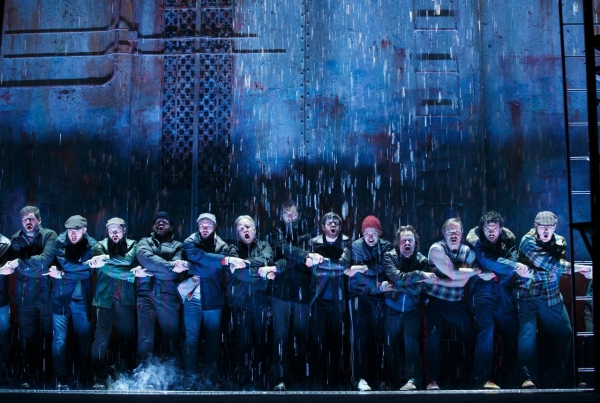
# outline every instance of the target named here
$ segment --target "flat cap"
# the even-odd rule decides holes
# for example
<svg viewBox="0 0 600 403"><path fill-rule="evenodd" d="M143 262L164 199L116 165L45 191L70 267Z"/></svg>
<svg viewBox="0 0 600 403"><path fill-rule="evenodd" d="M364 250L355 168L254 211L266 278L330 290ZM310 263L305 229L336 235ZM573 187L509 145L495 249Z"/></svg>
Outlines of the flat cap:
<svg viewBox="0 0 600 403"><path fill-rule="evenodd" d="M217 224L215 215L214 215L210 213L201 213L197 219L197 223L198 222L202 219L207 219L213 222L213 223L216 227Z"/></svg>
<svg viewBox="0 0 600 403"><path fill-rule="evenodd" d="M550 211L542 211L537 214L535 219L535 223L539 225L553 225L557 224L558 220L557 215Z"/></svg>
<svg viewBox="0 0 600 403"><path fill-rule="evenodd" d="M111 225L118 225L124 227L126 226L126 224L124 220L120 218L116 217L114 217L107 221L106 226L107 227Z"/></svg>
<svg viewBox="0 0 600 403"><path fill-rule="evenodd" d="M66 229L80 229L86 227L87 227L87 222L86 218L85 218L80 215L76 215L72 216L66 221L65 226Z"/></svg>

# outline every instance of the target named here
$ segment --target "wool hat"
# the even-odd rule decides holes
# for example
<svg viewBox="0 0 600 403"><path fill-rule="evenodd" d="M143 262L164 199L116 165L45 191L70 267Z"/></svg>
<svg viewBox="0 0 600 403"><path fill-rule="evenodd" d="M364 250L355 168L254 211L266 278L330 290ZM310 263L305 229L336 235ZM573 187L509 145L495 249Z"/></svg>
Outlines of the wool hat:
<svg viewBox="0 0 600 403"><path fill-rule="evenodd" d="M361 232L370 227L374 228L382 232L382 227L380 222L377 217L370 215L364 218L361 229Z"/></svg>
<svg viewBox="0 0 600 403"><path fill-rule="evenodd" d="M539 225L553 225L557 224L558 220L557 215L550 211L542 211L537 214L534 222Z"/></svg>
<svg viewBox="0 0 600 403"><path fill-rule="evenodd" d="M172 221L171 216L167 213L163 211L157 212L153 219L153 224L156 223L157 220L161 218L167 220L171 225Z"/></svg>
<svg viewBox="0 0 600 403"><path fill-rule="evenodd" d="M215 215L214 215L210 213L201 213L197 219L197 223L202 219L207 219L213 222L213 223L216 227L217 224Z"/></svg>
<svg viewBox="0 0 600 403"><path fill-rule="evenodd" d="M126 227L126 224L124 220L120 218L116 217L114 217L107 221L106 226L107 227L111 225L118 225L122 227Z"/></svg>
<svg viewBox="0 0 600 403"><path fill-rule="evenodd" d="M69 218L65 223L65 228L68 229L77 229L77 230L82 228L87 227L87 222L86 218L85 218L80 215L74 215Z"/></svg>

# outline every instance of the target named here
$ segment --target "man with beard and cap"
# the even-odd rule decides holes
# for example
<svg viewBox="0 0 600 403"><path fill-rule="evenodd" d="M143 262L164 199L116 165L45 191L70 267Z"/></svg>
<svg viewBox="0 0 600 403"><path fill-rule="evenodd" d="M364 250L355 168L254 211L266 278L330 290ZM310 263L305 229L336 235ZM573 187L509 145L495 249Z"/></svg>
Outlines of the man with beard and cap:
<svg viewBox="0 0 600 403"><path fill-rule="evenodd" d="M365 272L366 267L350 268L352 256L350 239L345 235L341 234L342 219L338 214L331 212L324 215L321 220L323 234L311 239L308 246L311 251L306 259L305 265L311 267L313 276L311 280L311 319L309 332L310 338L310 365L309 370L313 377L314 387L320 389L327 385L335 388L344 387L348 362L346 360L348 349L345 330L348 325L347 312L347 288L344 274L351 276L360 271Z"/></svg>
<svg viewBox="0 0 600 403"><path fill-rule="evenodd" d="M306 220L300 216L297 205L294 201L290 200L283 203L281 207L281 226L272 233L270 241L276 254L276 262L277 272L273 281L271 302L273 326L273 335L272 358L274 382L276 390L283 391L293 383L301 383L306 377L308 331L310 312L310 288L312 272L305 264L308 254L308 243L311 238L310 230Z"/></svg>
<svg viewBox="0 0 600 403"><path fill-rule="evenodd" d="M85 375L85 367L90 353L92 338L92 292L91 288L92 266L90 261L93 256L93 249L97 241L87 234L87 220L78 214L69 218L65 224L66 231L62 233L56 238L55 251L59 265L50 267L47 274L51 277L51 306L53 321L53 339L52 348L53 366L57 382L57 390L69 390L68 377L69 372L67 362L67 337L70 321L73 326L78 348L75 356L76 372L77 377Z"/></svg>
<svg viewBox="0 0 600 403"><path fill-rule="evenodd" d="M266 384L267 354L269 320L271 315L270 308L270 301L267 295L268 281L274 279L277 268L273 264L273 252L269 243L256 239L256 223L249 215L242 215L235 220L234 227L237 232L237 255L251 263L245 269L235 270L228 278L228 300L231 311L231 322L235 343L236 377L240 377L239 382L243 388L264 389Z"/></svg>
<svg viewBox="0 0 600 403"><path fill-rule="evenodd" d="M134 268L136 262L137 242L126 238L126 224L123 219L116 217L110 219L106 224L108 237L97 243L94 248L94 256L90 263L97 273L95 291L92 304L95 308L96 324L92 349L92 359L95 381L93 388L102 390L107 388L108 369L111 364L119 367L119 359L124 360L127 369L132 370L135 365L135 291L134 282L136 277L152 276L139 266ZM116 362L109 362L108 355L109 344L114 323L118 337L118 349L113 356Z"/></svg>
<svg viewBox="0 0 600 403"><path fill-rule="evenodd" d="M44 275L52 264L55 257L55 241L57 236L56 232L42 227L42 221L39 208L32 206L27 206L21 209L20 214L22 229L11 237L11 245L8 255L9 260L3 268L4 270L17 269L17 279L16 290L13 298L17 308L19 328L19 340L22 366L19 370L21 378L21 387L26 389L31 387L39 371L45 371L48 366L50 357L45 357L45 353L51 351L50 347L52 340L52 315L50 310L49 281Z"/></svg>
<svg viewBox="0 0 600 403"><path fill-rule="evenodd" d="M360 391L372 390L367 381L382 381L381 362L376 362L382 359L383 337L383 322L385 311L384 294L379 287L382 282L387 280L383 264L383 255L394 248L389 241L380 238L382 231L382 225L377 217L370 215L364 218L361 228L362 237L352 243L352 269L361 266L367 270L363 273L359 272L348 279L348 296L351 325L351 351L352 381ZM379 389L383 387L381 383Z"/></svg>
<svg viewBox="0 0 600 403"><path fill-rule="evenodd" d="M0 382L3 383L8 380L9 360L10 342L9 344L10 321L9 312L10 314L9 297L9 276L14 272L15 267L8 265L2 265L0 268ZM9 239L1 234L0 235L0 262L5 260L5 254L9 249L11 244Z"/></svg>
<svg viewBox="0 0 600 403"><path fill-rule="evenodd" d="M426 339L426 364L428 381L427 390L439 390L438 379L439 381L441 355L440 346L442 327L442 322L449 324L456 332L458 340L464 343L465 353L463 361L456 364L463 369L472 367L472 349L474 342L474 332L472 320L466 303L464 299L464 287L449 287L445 284L436 282L425 286L424 302ZM470 247L462 243L463 229L461 221L455 217L446 221L442 228L444 240L434 243L430 248L429 252L430 270L443 280L451 279L456 281L467 280L481 271L476 268L476 255Z"/></svg>
<svg viewBox="0 0 600 403"><path fill-rule="evenodd" d="M503 334L503 366L510 366L517 362L511 358L512 353L516 352L517 346L518 317L511 291L511 280L516 268L522 268L522 264L516 262L517 250L514 234L508 229L504 227L504 218L493 210L480 217L479 226L471 230L467 236L467 241L473 248L476 254L478 264L482 269L482 273L469 279L467 286L472 311L477 327L477 341L475 347L475 381L478 387L485 389L501 389L498 385L491 381L492 375L495 329ZM515 373L510 370L506 372Z"/></svg>
<svg viewBox="0 0 600 403"><path fill-rule="evenodd" d="M154 216L151 236L143 238L138 242L136 254L137 260L150 276L139 278L136 285L137 307L137 326L138 336L137 357L140 362L154 354L155 346L155 328L157 320L160 327L162 345L161 356L178 358L179 342L179 319L180 299L177 284L180 270L186 270L188 265L186 261L182 260L183 246L181 242L175 240L172 231L172 219L168 213L161 211Z"/></svg>
<svg viewBox="0 0 600 403"><path fill-rule="evenodd" d="M224 301L222 285L227 277L227 268L236 269L245 267L245 261L238 258L234 247L226 244L216 233L216 217L210 213L202 213L197 219L198 231L186 238L183 245L185 259L190 262L188 274L192 276L181 283L179 292L184 302L184 315L185 335L183 361L184 370L188 376L197 372L198 347L202 328L206 341L206 351L204 355L205 373L213 384L218 374L220 363L221 318ZM195 385L188 385L191 389Z"/></svg>
<svg viewBox="0 0 600 403"><path fill-rule="evenodd" d="M561 386L567 382L567 364L572 342L572 328L559 287L560 276L572 273L571 263L566 260L566 239L555 233L558 217L551 211L542 211L536 215L533 228L521 239L518 252L518 261L524 265L516 268L516 275L513 284L513 293L516 300L519 319L518 356L520 374L525 380L521 388L535 388L537 380L536 344L537 330L537 319L541 321L547 332L551 335L553 348L552 353L553 369L547 372L554 375L556 386ZM575 264L574 271L584 274L592 270L591 266Z"/></svg>

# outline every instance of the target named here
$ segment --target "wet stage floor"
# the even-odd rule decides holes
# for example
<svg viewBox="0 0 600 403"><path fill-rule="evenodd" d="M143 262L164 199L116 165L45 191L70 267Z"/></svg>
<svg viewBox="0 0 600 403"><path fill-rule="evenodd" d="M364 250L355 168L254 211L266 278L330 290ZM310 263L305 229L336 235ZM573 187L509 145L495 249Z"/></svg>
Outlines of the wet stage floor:
<svg viewBox="0 0 600 403"><path fill-rule="evenodd" d="M186 402L199 402L205 403L220 402L259 402L263 403L300 402L312 403L317 402L398 402L417 403L424 402L457 403L462 402L525 403L593 403L600 402L600 395L592 389L537 389L533 390L513 389L506 389L490 391L472 390L407 391L365 392L344 391L328 392L298 391L276 392L246 392L184 391L114 391L78 390L66 391L5 389L0 391L0 398L2 402L10 403L31 402L138 402L150 403L167 402L173 403Z"/></svg>

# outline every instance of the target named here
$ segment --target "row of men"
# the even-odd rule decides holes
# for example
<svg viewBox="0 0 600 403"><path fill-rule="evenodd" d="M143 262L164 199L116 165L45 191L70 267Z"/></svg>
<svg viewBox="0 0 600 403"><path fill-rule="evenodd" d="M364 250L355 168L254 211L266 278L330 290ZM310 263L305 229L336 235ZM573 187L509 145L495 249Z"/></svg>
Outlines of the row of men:
<svg viewBox="0 0 600 403"><path fill-rule="evenodd" d="M463 225L458 219L449 219L442 227L444 239L431 245L428 258L419 252L419 237L414 226L400 226L393 243L383 240L381 222L372 215L362 221L362 237L353 242L341 233L342 219L335 213L326 213L321 220L322 235L312 237L294 202L287 202L281 207L282 226L266 241L258 240L255 222L250 216L239 216L234 223L239 240L230 246L216 234L216 217L208 212L197 217L198 230L181 243L173 238L171 217L163 211L154 216L151 236L137 242L126 238L126 223L118 217L106 222L107 238L98 242L87 234L87 219L78 215L69 218L61 235L42 227L39 208L28 206L21 210L22 229L9 239L2 236L0 253L6 250L5 264L0 269L0 338L5 365L9 349L8 277L16 271L17 283L13 300L18 308L22 387L30 387L40 358L36 356L36 333L52 338L52 362L58 389L68 389L67 336L70 321L76 334L78 368L83 368L91 352L96 389L107 388L108 367L120 358L131 368L155 352L155 325L159 323L161 355L179 356L179 312L182 305L184 333L182 363L186 375L197 374L201 331L206 344L202 369L216 375L221 371L223 324L234 336L234 376L241 385L251 379L259 389L268 376L280 391L292 383L317 389L344 383L349 369L352 384L361 391L371 390L369 383L382 379L380 368L387 368L387 378L402 385L401 390L439 389L442 323L450 325L467 350L462 366L475 365L476 387L499 389L493 381L494 332L499 328L518 343L518 364L523 388L534 388L537 377L536 340L538 318L552 335L556 373L565 374L573 331L559 289L559 276L572 273L571 264L565 260L566 240L555 233L557 216L547 211L537 214L534 225L517 246L514 234L504 226L504 219L495 211L485 214L463 243ZM107 355L114 325L119 338L119 357ZM422 324L425 336L425 372L418 339ZM591 279L591 267L575 264L573 269ZM92 275L97 285L92 293ZM221 321L225 307L228 319ZM474 346L475 357L467 353ZM92 318L96 323L92 338Z"/></svg>

